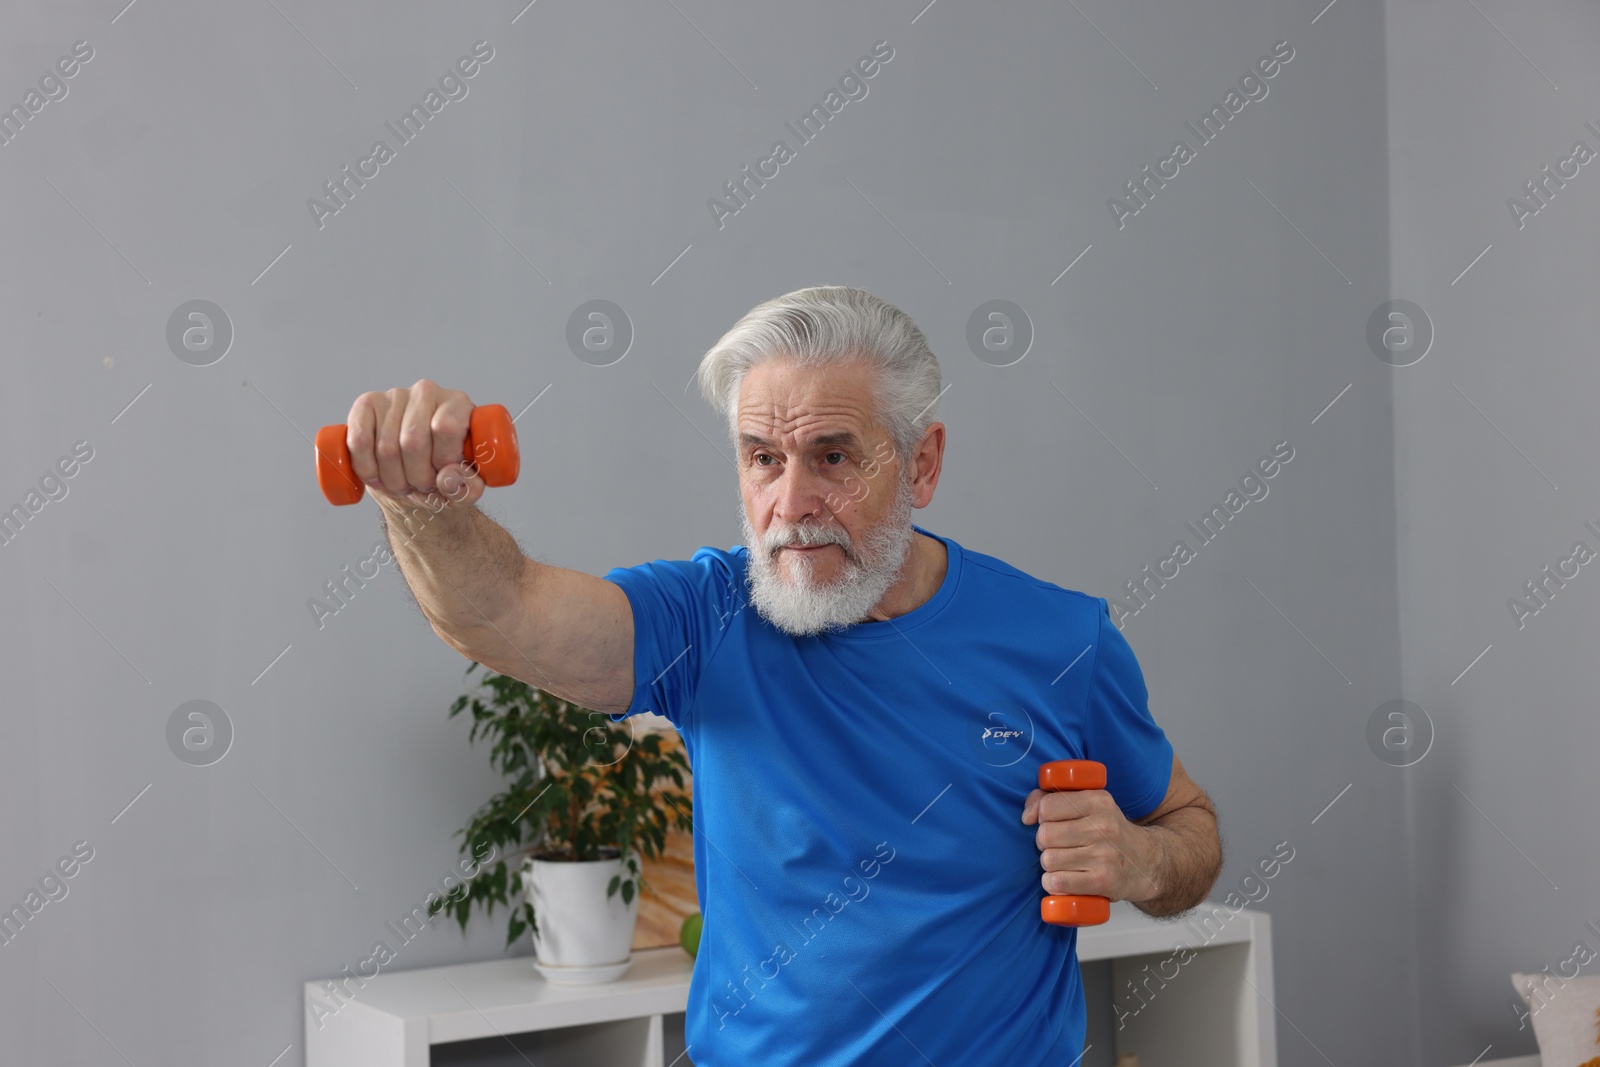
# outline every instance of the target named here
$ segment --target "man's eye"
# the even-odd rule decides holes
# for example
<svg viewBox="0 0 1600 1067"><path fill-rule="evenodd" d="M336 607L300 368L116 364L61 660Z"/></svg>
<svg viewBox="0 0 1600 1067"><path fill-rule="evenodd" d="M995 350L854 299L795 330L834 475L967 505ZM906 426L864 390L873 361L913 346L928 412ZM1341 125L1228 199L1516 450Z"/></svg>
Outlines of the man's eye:
<svg viewBox="0 0 1600 1067"><path fill-rule="evenodd" d="M828 465L832 465L836 466L843 462L848 458L843 452L829 452L827 455L830 458L835 456L839 457L839 463L831 463Z"/></svg>

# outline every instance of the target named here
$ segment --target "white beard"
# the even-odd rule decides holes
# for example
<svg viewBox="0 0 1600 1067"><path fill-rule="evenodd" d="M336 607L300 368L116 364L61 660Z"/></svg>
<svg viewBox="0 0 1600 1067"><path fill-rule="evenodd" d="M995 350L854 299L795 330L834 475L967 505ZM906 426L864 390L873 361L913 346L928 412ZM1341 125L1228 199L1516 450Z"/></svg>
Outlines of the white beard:
<svg viewBox="0 0 1600 1067"><path fill-rule="evenodd" d="M900 478L891 508L862 539L859 552L851 545L849 535L840 527L793 526L781 529L776 523L759 539L740 505L740 519L748 557L746 583L753 606L775 627L794 636L805 636L842 628L864 620L897 579L917 534L912 527L912 491L909 478ZM846 557L843 573L828 585L813 583L813 561L808 554L792 554L785 564L790 575L780 574L774 555L781 546L832 544L840 545Z"/></svg>

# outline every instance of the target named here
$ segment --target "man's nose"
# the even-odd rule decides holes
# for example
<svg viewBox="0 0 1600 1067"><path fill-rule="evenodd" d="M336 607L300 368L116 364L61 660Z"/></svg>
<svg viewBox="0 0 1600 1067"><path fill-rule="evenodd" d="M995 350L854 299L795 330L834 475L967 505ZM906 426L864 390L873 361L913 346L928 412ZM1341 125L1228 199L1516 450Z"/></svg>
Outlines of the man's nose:
<svg viewBox="0 0 1600 1067"><path fill-rule="evenodd" d="M774 517L791 527L802 525L821 526L831 524L833 513L827 502L825 481L802 465L793 463L786 466L775 487Z"/></svg>

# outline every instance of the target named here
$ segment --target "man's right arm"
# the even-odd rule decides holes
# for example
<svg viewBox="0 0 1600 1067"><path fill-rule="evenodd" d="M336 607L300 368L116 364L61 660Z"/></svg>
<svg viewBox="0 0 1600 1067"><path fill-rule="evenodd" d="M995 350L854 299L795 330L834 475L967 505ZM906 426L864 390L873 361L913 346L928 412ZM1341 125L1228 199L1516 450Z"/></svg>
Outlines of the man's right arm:
<svg viewBox="0 0 1600 1067"><path fill-rule="evenodd" d="M541 563L524 555L509 533L475 507L486 486L462 461L472 404L463 391L446 390L425 379L409 388L362 394L349 412L347 438L353 468L379 505L393 553L421 611L437 633L452 648L487 667L595 711L617 713L629 706L634 689L632 611L625 593L615 583L581 572Z"/></svg>

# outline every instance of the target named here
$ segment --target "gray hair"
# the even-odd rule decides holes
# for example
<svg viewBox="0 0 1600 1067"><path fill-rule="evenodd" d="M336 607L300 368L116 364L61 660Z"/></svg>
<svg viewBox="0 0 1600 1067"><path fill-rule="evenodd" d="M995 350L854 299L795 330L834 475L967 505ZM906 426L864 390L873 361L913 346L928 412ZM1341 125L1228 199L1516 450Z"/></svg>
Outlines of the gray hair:
<svg viewBox="0 0 1600 1067"><path fill-rule="evenodd" d="M941 378L940 366L923 333L906 313L864 290L845 286L819 286L800 289L766 301L751 309L705 353L696 375L702 395L712 407L728 419L730 438L737 435L737 400L744 375L756 364L780 356L796 359L803 366L820 366L863 357L878 371L873 405L878 421L887 428L901 462L908 460L929 424L937 421Z"/></svg>

